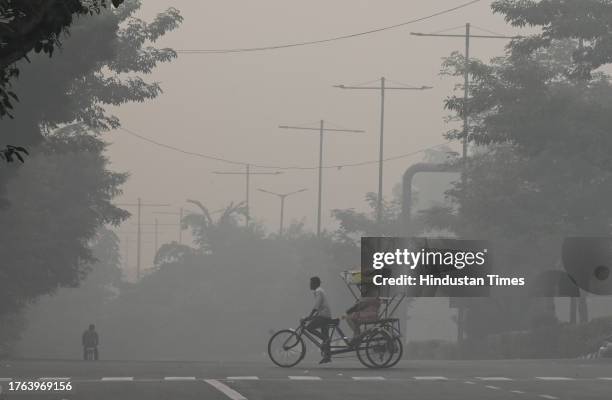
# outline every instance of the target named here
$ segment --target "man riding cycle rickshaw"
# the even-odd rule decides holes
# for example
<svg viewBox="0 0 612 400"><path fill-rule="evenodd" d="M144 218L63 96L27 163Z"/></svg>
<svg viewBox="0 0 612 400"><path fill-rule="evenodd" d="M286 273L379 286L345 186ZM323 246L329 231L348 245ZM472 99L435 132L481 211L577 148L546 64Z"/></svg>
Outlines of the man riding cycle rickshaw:
<svg viewBox="0 0 612 400"><path fill-rule="evenodd" d="M317 277L311 278L310 285L315 297L315 304L312 311L308 317L300 320L300 325L295 329L278 330L268 341L268 355L275 364L282 367L293 367L304 359L306 352L304 337L320 349L323 357L320 363L329 363L333 356L355 352L361 363L369 368L387 368L395 365L401 358L403 350L399 320L391 316L405 297L404 294L387 297L378 296L377 288L365 285L361 280L361 273L357 271L345 271L342 276L356 302L343 317L355 333L352 338L346 336L340 326L340 318L335 319L331 318L331 310L324 291L320 288L321 280ZM362 296L358 296L359 292L355 287L361 290Z"/></svg>

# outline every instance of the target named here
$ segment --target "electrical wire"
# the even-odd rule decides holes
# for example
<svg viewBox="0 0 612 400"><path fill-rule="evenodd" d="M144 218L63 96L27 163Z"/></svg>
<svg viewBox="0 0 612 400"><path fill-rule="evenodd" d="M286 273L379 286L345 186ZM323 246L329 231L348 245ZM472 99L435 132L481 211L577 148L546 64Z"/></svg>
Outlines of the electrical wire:
<svg viewBox="0 0 612 400"><path fill-rule="evenodd" d="M119 127L118 129L132 136L156 146L170 150L187 155L230 164L244 166L248 165L252 167L277 170L317 170L319 166L289 166L269 165L233 160L221 157L186 150L154 140L123 127ZM436 145L424 148L411 152L383 159L382 162L387 162L410 157L428 150L431 150L446 145L446 143L441 143ZM356 167L375 164L379 164L379 160L365 161L341 164L328 165L321 168L326 169L336 169L340 170L344 168Z"/></svg>
<svg viewBox="0 0 612 400"><path fill-rule="evenodd" d="M472 27L483 32L499 36L506 36L508 35L504 35L498 32L494 31L484 28L474 25L472 25Z"/></svg>
<svg viewBox="0 0 612 400"><path fill-rule="evenodd" d="M276 50L304 46L320 44L363 36L390 30L420 22L465 8L483 0L472 0L470 1L448 9L443 10L432 14L389 26L382 27L356 33L343 35L324 39L283 44L257 47L243 48L211 49L184 49L176 50L177 53L186 54L217 54L238 53Z"/></svg>

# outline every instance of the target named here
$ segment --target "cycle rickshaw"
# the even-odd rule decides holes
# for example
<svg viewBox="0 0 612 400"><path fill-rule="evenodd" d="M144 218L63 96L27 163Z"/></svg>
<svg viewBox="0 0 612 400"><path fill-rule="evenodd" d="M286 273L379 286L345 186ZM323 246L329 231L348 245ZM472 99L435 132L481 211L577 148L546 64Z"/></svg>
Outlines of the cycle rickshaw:
<svg viewBox="0 0 612 400"><path fill-rule="evenodd" d="M389 368L397 364L401 359L403 352L402 338L399 319L392 316L406 297L406 293L387 294L387 296L378 296L382 303L378 318L374 321L362 324L363 331L356 343L351 343L340 327L340 319L331 319L329 326L329 335L330 339L329 350L332 357L336 355L355 353L360 362L368 368ZM303 360L306 354L306 346L304 337L323 352L323 343L321 339L305 329L309 319L302 319L298 327L294 329L286 329L275 332L269 340L268 345L268 354L273 363L280 367L289 368L297 365ZM358 301L360 293L359 289L364 283L360 271L345 271L340 275L353 297Z"/></svg>

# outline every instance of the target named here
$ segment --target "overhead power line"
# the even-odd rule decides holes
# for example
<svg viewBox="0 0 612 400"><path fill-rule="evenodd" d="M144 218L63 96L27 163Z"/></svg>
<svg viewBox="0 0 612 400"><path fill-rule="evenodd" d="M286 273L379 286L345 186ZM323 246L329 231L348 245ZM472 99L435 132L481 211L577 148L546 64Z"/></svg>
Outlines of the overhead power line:
<svg viewBox="0 0 612 400"><path fill-rule="evenodd" d="M425 16L417 18L396 24L382 27L360 32L316 40L265 46L256 47L240 48L212 49L183 49L177 50L177 53L188 54L218 54L235 53L252 52L274 50L305 46L321 44L358 37L377 33L402 27L420 22L453 12L479 2L483 0L473 0L448 9L447 9Z"/></svg>
<svg viewBox="0 0 612 400"><path fill-rule="evenodd" d="M186 150L154 140L123 127L119 127L118 129L132 136L156 146L177 152L182 154L235 165L255 167L257 168L279 170L314 170L319 169L319 166L292 166L270 165L260 164L249 162L233 160L229 159ZM339 169L370 165L379 163L379 160L369 160L356 162L340 164L325 165L320 168L327 169ZM392 161L410 157L428 150L431 150L445 145L447 143L440 143L438 144L410 152L386 158L381 161L385 162Z"/></svg>

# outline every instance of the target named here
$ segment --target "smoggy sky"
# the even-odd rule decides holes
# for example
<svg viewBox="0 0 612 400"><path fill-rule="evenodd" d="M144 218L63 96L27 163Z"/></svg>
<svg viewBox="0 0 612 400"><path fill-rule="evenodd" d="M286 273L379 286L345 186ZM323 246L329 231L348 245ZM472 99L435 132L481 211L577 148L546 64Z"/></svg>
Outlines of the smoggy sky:
<svg viewBox="0 0 612 400"><path fill-rule="evenodd" d="M287 132L276 127L281 123L317 127L321 118L339 127L366 130L364 134L330 133L325 138L324 165L377 160L380 118L380 93L376 91L351 91L332 88L334 84L357 84L386 77L390 80L417 86L430 85L435 89L421 92L399 91L387 93L385 131L385 156L390 157L445 143L442 134L452 127L444 122L443 100L460 81L439 76L441 59L455 50L463 51L465 41L460 38L422 38L410 36L411 31L432 32L470 24L503 34L518 33L490 10L490 1L482 1L464 9L412 25L380 33L324 44L271 51L234 54L180 54L177 60L159 67L149 78L161 82L164 92L158 99L140 104L129 104L115 110L124 127L155 140L187 150L240 161L263 164L315 167L318 162L318 132ZM171 6L179 9L185 19L179 30L170 33L158 44L179 50L262 46L320 39L396 24L462 4L463 0L311 0L307 2L280 0L241 1L237 0L147 0L139 17L149 19L157 12ZM144 202L167 202L173 205L168 211L178 211L187 198L196 198L213 210L244 199L245 183L243 175L214 175L212 171L239 171L244 167L189 156L151 145L121 131L115 131L105 136L112 144L109 149L113 170L130 171L131 177L117 202L133 202L140 196ZM288 199L285 212L286 222L304 218L307 228L313 229L316 219L317 170L287 171L279 176L253 176L251 182L251 214L271 231L278 228L279 200L258 191L257 187L282 193L307 187L307 191ZM323 227L335 228L329 211L335 208L365 209L364 193L377 190L378 165L324 170ZM419 155L385 163L384 191L387 196L407 166L423 158ZM471 45L471 56L487 60L503 53L505 40L473 39ZM176 216L152 214L153 209L143 209L143 223L176 223ZM162 226L159 243L177 239L177 226ZM142 258L149 261L152 251L152 235L146 234ZM136 232L133 219L124 223L121 232ZM144 226L143 231L152 232L152 226ZM461 28L448 33L463 33ZM475 34L487 34L474 28Z"/></svg>

